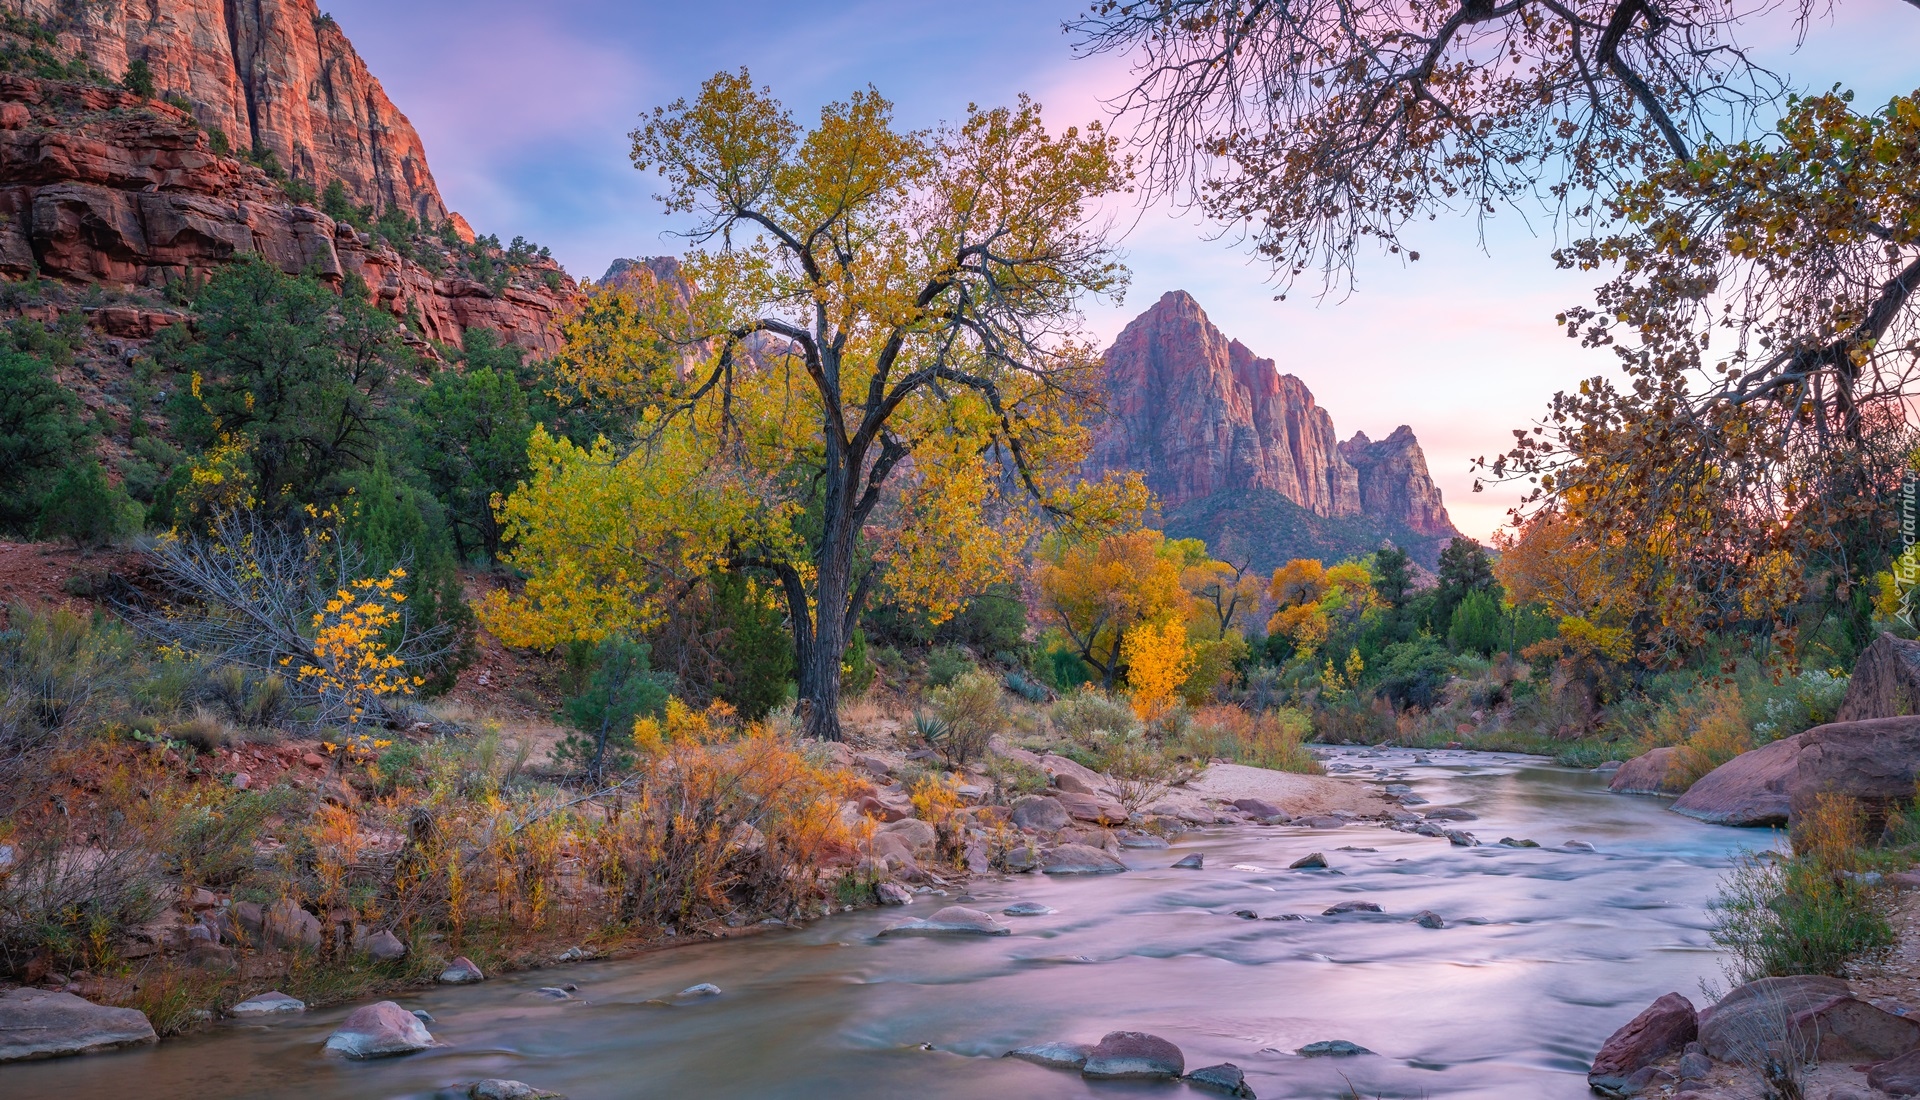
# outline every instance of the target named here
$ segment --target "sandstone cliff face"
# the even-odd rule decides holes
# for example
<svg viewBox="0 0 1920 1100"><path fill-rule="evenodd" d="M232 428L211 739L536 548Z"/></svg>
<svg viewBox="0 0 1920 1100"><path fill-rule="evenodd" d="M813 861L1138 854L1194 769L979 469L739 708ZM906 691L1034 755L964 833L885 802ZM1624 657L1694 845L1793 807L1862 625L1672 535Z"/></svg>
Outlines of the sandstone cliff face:
<svg viewBox="0 0 1920 1100"><path fill-rule="evenodd" d="M401 208L425 223L438 224L449 216L432 177L418 133L387 96L333 19L321 15L314 0L96 0L82 5L66 0L0 0L0 9L58 27L61 48L86 57L110 77L119 78L133 60L146 60L154 75L156 94L184 96L201 126L222 131L236 148L270 150L291 173L322 187L338 178L358 203Z"/></svg>
<svg viewBox="0 0 1920 1100"><path fill-rule="evenodd" d="M1188 293L1174 290L1128 325L1106 354L1110 418L1099 431L1088 465L1090 473L1129 469L1143 471L1149 486L1171 511L1196 502L1270 492L1324 519L1364 517L1427 539L1451 538L1455 532L1411 430L1404 426L1377 444L1362 434L1340 444L1330 415L1318 405L1304 383L1220 332Z"/></svg>
<svg viewBox="0 0 1920 1100"><path fill-rule="evenodd" d="M420 337L458 345L466 328L494 328L505 338L537 352L557 347L553 323L577 292L552 261L533 261L492 286L462 274L448 246L423 236L410 244L419 263L376 239L309 207L294 203L259 167L213 152L209 135L183 110L114 89L0 74L0 277L23 278L39 274L73 283L101 283L125 289L161 286L247 254L258 254L289 274L310 271L338 284L351 274L363 278L379 305L416 320Z"/></svg>

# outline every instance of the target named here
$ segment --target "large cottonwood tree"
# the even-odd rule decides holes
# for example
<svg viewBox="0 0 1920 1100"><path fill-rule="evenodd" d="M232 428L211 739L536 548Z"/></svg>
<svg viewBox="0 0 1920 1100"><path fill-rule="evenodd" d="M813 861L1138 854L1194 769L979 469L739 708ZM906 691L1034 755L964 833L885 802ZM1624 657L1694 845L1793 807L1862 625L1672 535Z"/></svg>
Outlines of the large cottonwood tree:
<svg viewBox="0 0 1920 1100"><path fill-rule="evenodd" d="M714 75L695 98L655 110L632 135L634 165L661 175L665 209L687 219L686 286L604 291L570 327L558 369L590 402L633 411L635 446L579 448L536 434L532 478L505 506L512 561L530 576L523 594L487 605L495 628L528 645L636 626L663 615L675 579L716 567L766 576L783 593L792 633L801 712L811 734L836 739L843 660L861 612L877 591L943 618L1006 572L1044 518L1095 525L1139 507L1138 479L1084 486L1075 476L1099 390L1099 353L1080 331L1078 308L1087 295L1118 295L1125 278L1095 200L1128 187L1128 166L1100 126L1049 133L1034 103L969 111L961 122L924 131L896 126L890 104L871 89L826 107L807 130L744 71Z"/></svg>

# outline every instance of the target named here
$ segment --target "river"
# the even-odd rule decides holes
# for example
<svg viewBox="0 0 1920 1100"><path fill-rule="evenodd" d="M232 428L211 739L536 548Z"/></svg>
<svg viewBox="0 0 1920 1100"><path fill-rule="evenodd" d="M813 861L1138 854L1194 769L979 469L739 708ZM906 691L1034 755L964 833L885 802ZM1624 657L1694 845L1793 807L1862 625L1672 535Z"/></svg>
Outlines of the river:
<svg viewBox="0 0 1920 1100"><path fill-rule="evenodd" d="M1053 906L1054 915L1000 918L1016 929L1010 938L875 938L881 928L956 899L923 897L907 910L862 911L767 935L424 991L399 1001L432 1014L440 1048L408 1057L355 1064L321 1054L321 1044L347 1007L259 1023L224 1023L207 1033L135 1051L0 1068L0 1095L15 1100L430 1098L454 1083L492 1077L517 1079L581 1100L611 1098L1101 1097L1184 1092L1184 1086L1100 1083L999 1056L1012 1047L1053 1040L1095 1041L1108 1030L1151 1031L1181 1046L1189 1069L1231 1060L1261 1098L1460 1098L1570 1100L1586 1096L1585 1064L1607 1035L1660 994L1677 989L1701 1004L1701 984L1722 982L1707 906L1725 869L1743 850L1775 842L1769 832L1708 827L1665 811L1665 800L1610 795L1598 774L1552 767L1535 758L1479 753L1340 750L1328 762L1358 767L1356 782L1391 770L1431 804L1468 808L1482 846L1470 848L1366 824L1331 830L1266 827L1210 828L1179 837L1172 850L1129 851L1127 874L1063 879L1032 875L973 882L966 903L996 913L1018 900ZM1295 1049L1325 1039L1346 1039L1377 1053L1354 1058L1301 1058ZM1347 899L1377 902L1385 912L1323 918L1322 910ZM1337 874L1285 869L1312 851L1324 852ZM721 986L721 995L673 1003L673 993L703 981ZM554 1003L533 991L559 982L578 985L576 1000ZM1237 912L1310 915L1308 921L1244 919ZM1176 858L1204 852L1202 871L1171 869ZM1446 918L1441 930L1410 922L1428 909ZM1497 846L1503 836L1538 840L1538 850Z"/></svg>

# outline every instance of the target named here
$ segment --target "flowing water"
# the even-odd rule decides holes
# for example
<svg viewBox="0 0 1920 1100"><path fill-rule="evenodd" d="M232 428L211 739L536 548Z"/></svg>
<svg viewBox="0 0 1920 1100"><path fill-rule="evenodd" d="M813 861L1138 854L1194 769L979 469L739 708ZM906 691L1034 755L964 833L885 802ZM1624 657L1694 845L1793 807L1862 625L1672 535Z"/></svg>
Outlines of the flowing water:
<svg viewBox="0 0 1920 1100"><path fill-rule="evenodd" d="M1706 906L1728 864L1741 850L1773 842L1769 833L1709 827L1664 811L1664 800L1612 796L1596 774L1552 768L1533 758L1460 752L1352 752L1332 757L1364 779L1395 771L1435 808L1456 804L1477 813L1475 849L1363 824L1337 830L1243 827L1197 830L1165 850L1128 852L1129 874L1092 877L1019 876L972 883L970 905L996 912L1019 900L1045 903L1055 915L1001 918L1016 929L1010 938L875 938L902 910L861 911L758 937L425 991L399 1001L431 1012L441 1048L404 1058L354 1064L321 1054L320 1045L346 1008L261 1023L226 1023L209 1033L137 1051L0 1068L0 1095L13 1100L120 1100L124 1097L420 1098L458 1082L497 1076L522 1080L575 1098L1110 1097L1184 1091L1184 1086L1100 1083L998 1056L1014 1047L1051 1040L1093 1041L1109 1030L1151 1031L1180 1045L1190 1069L1231 1060L1261 1097L1531 1098L1584 1098L1586 1062L1608 1034L1662 992L1691 995L1721 976ZM1375 1055L1305 1059L1295 1049L1325 1039L1349 1039ZM1321 917L1343 900L1376 901L1384 913ZM1312 851L1324 852L1338 874L1285 869ZM578 984L577 1000L553 1003L533 991L559 981ZM674 1004L673 993L706 981L723 994ZM1174 870L1168 865L1189 852L1205 852L1205 870ZM951 899L921 897L905 914L923 916ZM1493 846L1503 835L1538 840L1540 850ZM1409 922L1424 909L1446 918L1438 931ZM1235 917L1250 908L1263 917L1306 913L1308 922ZM1569 839L1592 843L1593 853L1558 847Z"/></svg>

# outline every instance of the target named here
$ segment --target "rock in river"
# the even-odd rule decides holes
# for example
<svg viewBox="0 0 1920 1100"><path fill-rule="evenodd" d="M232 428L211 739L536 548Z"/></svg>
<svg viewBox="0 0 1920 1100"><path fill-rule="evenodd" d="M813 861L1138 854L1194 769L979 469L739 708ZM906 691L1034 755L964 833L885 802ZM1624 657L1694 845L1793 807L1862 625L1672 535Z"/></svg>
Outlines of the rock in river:
<svg viewBox="0 0 1920 1100"><path fill-rule="evenodd" d="M1002 910L1003 914L1017 916L1031 916L1052 915L1058 911L1053 908L1042 903L1032 902L1020 902L1009 906Z"/></svg>
<svg viewBox="0 0 1920 1100"><path fill-rule="evenodd" d="M325 1043L326 1049L359 1059L409 1054L434 1046L434 1039L421 1021L411 1013L390 1001L382 1001L355 1009Z"/></svg>
<svg viewBox="0 0 1920 1100"><path fill-rule="evenodd" d="M549 1092L519 1081L498 1079L490 1079L475 1083L466 1091L470 1100L566 1100L561 1094Z"/></svg>
<svg viewBox="0 0 1920 1100"><path fill-rule="evenodd" d="M1000 936L1011 934L1011 928L1000 923L987 913L963 906L954 905L942 908L927 918L912 920L886 928L879 934L883 936L902 935L916 935L967 934Z"/></svg>
<svg viewBox="0 0 1920 1100"><path fill-rule="evenodd" d="M1338 903L1324 910L1323 916L1334 916L1359 912L1379 913L1383 910L1377 903L1360 900L1350 900Z"/></svg>
<svg viewBox="0 0 1920 1100"><path fill-rule="evenodd" d="M1345 1040L1325 1040L1311 1043L1297 1050L1298 1054L1309 1057L1319 1057L1324 1056L1345 1057L1374 1054L1371 1050Z"/></svg>
<svg viewBox="0 0 1920 1100"><path fill-rule="evenodd" d="M1006 1053L1003 1057L1022 1060L1051 1068L1079 1070L1085 1066L1095 1047L1091 1044L1054 1042L1019 1048Z"/></svg>
<svg viewBox="0 0 1920 1100"><path fill-rule="evenodd" d="M1093 1048L1082 1070L1083 1075L1090 1078L1168 1079L1182 1076L1184 1072L1184 1056L1176 1045L1160 1037L1141 1032L1117 1031L1108 1034Z"/></svg>
<svg viewBox="0 0 1920 1100"><path fill-rule="evenodd" d="M246 999L229 1008L229 1014L237 1018L257 1017L280 1014L305 1012L307 1007L304 1002L278 991L270 991Z"/></svg>
<svg viewBox="0 0 1920 1100"><path fill-rule="evenodd" d="M1321 853L1316 852L1299 859L1289 865L1289 869L1328 869L1328 864L1326 857Z"/></svg>
<svg viewBox="0 0 1920 1100"><path fill-rule="evenodd" d="M1198 870L1204 868L1204 853L1193 853L1182 858L1172 865L1172 869L1189 869Z"/></svg>
<svg viewBox="0 0 1920 1100"><path fill-rule="evenodd" d="M1246 1084L1244 1073L1233 1063L1224 1063L1198 1069L1187 1075L1185 1079L1191 1085L1208 1090L1220 1092L1247 1100L1254 1100L1256 1093Z"/></svg>
<svg viewBox="0 0 1920 1100"><path fill-rule="evenodd" d="M156 1034L145 1014L137 1010L97 1005L71 994L34 989L13 989L0 994L0 1063L94 1053L128 1045L156 1042Z"/></svg>
<svg viewBox="0 0 1920 1100"><path fill-rule="evenodd" d="M1102 850L1079 844L1064 844L1050 850L1042 857L1041 870L1047 875L1105 874L1125 872L1127 868L1119 859Z"/></svg>

